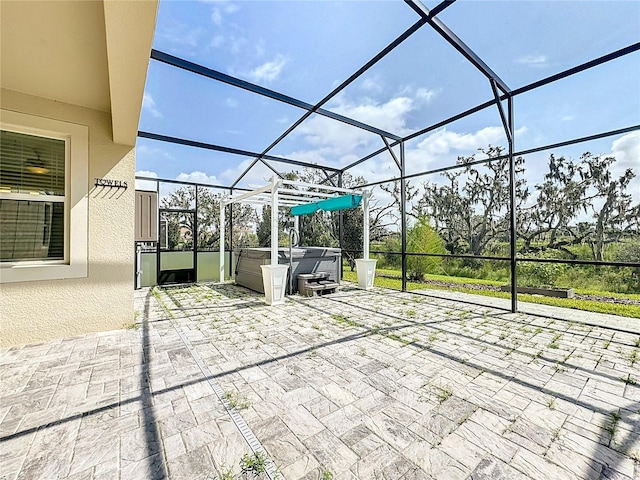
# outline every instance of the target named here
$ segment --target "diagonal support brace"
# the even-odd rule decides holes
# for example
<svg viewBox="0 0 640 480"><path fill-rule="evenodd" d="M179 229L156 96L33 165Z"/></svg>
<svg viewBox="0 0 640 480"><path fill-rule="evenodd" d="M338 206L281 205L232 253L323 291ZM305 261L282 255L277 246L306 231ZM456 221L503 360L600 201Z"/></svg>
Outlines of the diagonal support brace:
<svg viewBox="0 0 640 480"><path fill-rule="evenodd" d="M389 143L385 137L381 135L381 137L385 145L392 157L400 171L402 171L402 164L393 151L393 150Z"/></svg>
<svg viewBox="0 0 640 480"><path fill-rule="evenodd" d="M513 139L513 133L511 129L511 125L507 121L507 120L498 90L498 87L494 79L490 79L490 83L492 90L500 116L508 141L511 143Z"/></svg>

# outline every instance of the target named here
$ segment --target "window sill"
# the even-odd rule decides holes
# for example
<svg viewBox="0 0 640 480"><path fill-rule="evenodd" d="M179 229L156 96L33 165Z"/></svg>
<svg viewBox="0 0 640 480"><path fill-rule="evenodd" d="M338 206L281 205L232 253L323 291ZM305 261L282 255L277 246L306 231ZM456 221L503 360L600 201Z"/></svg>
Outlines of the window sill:
<svg viewBox="0 0 640 480"><path fill-rule="evenodd" d="M30 281L38 281L57 280L73 278L83 278L87 277L87 265L84 263L73 265L54 264L26 265L16 265L9 267L0 268L0 283L10 283Z"/></svg>

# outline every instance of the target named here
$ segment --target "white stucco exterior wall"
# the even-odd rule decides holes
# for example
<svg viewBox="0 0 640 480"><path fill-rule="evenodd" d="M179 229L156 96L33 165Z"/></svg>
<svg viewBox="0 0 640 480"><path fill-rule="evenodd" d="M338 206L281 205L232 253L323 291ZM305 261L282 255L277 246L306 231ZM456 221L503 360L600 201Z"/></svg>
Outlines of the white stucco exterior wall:
<svg viewBox="0 0 640 480"><path fill-rule="evenodd" d="M0 93L0 105L3 109L87 126L89 130L88 219L88 270L86 278L8 283L0 283L0 346L19 345L92 332L117 329L134 321L133 305L134 249L134 195L135 155L133 147L115 144L112 139L112 117L108 113L27 95L14 91L2 89ZM92 186L96 177L128 182L128 189L103 189Z"/></svg>

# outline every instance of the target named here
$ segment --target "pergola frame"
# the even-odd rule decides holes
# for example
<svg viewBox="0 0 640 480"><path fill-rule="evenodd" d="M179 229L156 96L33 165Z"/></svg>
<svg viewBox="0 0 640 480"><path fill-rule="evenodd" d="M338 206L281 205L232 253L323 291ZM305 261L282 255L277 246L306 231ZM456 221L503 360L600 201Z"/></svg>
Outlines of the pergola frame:
<svg viewBox="0 0 640 480"><path fill-rule="evenodd" d="M322 99L314 105L223 73L153 49L151 59L278 101L303 109L305 113L260 153L140 131L139 137L255 158L231 185L213 187L239 190L237 185L258 162L262 163L281 179L285 177L270 162L288 164L323 171L327 182L341 186L344 173L386 151L391 155L398 168L398 175L382 181L366 184L364 188L390 182L400 181L401 250L402 262L402 290L406 292L406 265L407 255L425 255L502 260L510 262L511 284L511 312L517 312L517 288L516 267L518 259L516 249L516 213L515 156L523 155L640 130L639 124L518 152L515 148L514 115L514 97L638 51L640 47L640 41L628 46L516 89L512 89L467 45L436 16L456 1L445 0L430 10L419 0L403 0L420 16L416 22ZM435 130L493 106L497 108L508 143L507 153L502 157L479 160L472 164L480 164L507 158L509 166L510 192L509 206L510 218L510 257L478 257L467 255L409 254L406 250L406 181L411 178L445 171L461 167L455 165L406 175L405 146L407 141ZM480 72L487 77L494 97L481 104L404 137L321 108L329 101L417 31L427 25L432 28ZM314 113L381 136L384 146L341 169L269 155L270 151ZM632 263L553 260L528 260L537 261L620 266L638 266ZM224 249L224 237L221 231L221 249ZM344 245L340 227L340 248ZM399 155L394 152L393 147L398 147ZM367 241L365 249L369 248Z"/></svg>
<svg viewBox="0 0 640 480"><path fill-rule="evenodd" d="M228 195L220 199L220 232L219 261L219 281L223 282L225 278L225 247L224 243L226 218L225 214L226 206L235 203L251 203L271 207L271 235L270 239L271 259L271 266L278 266L278 251L279 221L278 210L280 206L289 207L317 202L333 198L340 194L348 194L363 195L363 244L364 258L369 259L369 203L370 191L359 189L347 189L339 187L313 184L277 178L275 175L268 184L247 192Z"/></svg>

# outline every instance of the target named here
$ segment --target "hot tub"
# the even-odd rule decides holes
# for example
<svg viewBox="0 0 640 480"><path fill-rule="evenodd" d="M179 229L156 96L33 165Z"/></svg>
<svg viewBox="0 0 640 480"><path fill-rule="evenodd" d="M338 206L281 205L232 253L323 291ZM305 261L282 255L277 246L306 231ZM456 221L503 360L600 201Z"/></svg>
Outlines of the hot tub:
<svg viewBox="0 0 640 480"><path fill-rule="evenodd" d="M301 274L321 272L329 272L329 280L340 283L341 250L338 248L318 247L297 247L292 249L292 256L293 293L297 293L297 276ZM271 263L271 248L244 248L235 252L236 259L235 276L235 283L260 293L264 293L261 265L267 265ZM289 265L289 248L278 248L278 264Z"/></svg>

